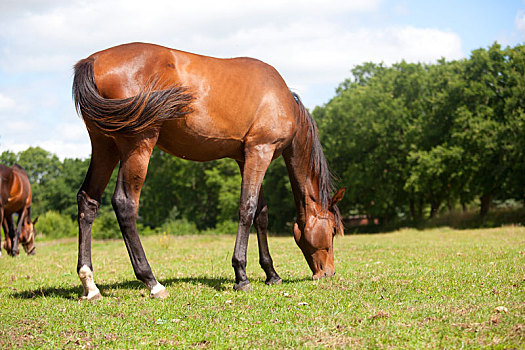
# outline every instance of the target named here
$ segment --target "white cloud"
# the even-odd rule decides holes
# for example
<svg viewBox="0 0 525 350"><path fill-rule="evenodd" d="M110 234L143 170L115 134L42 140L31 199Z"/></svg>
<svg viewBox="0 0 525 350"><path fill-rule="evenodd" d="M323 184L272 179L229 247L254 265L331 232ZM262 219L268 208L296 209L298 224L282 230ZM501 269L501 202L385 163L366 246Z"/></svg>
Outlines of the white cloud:
<svg viewBox="0 0 525 350"><path fill-rule="evenodd" d="M79 59L99 50L121 43L133 41L146 41L194 52L222 57L252 56L272 64L283 76L291 88L303 95L303 100L309 108L325 102L338 84L349 76L352 66L367 61L393 63L401 60L430 62L442 57L450 59L461 57L461 40L457 34L442 30L407 26L390 26L372 25L363 21L377 13L382 7L382 0L331 0L293 1L271 0L258 3L242 0L194 0L183 4L170 0L131 1L79 0L24 1L4 0L0 6L0 74L8 74L15 83L8 87L2 85L0 92L0 121L13 115L28 125L38 125L40 133L36 138L32 135L22 135L23 131L14 126L9 131L10 135L20 133L18 138L7 136L8 131L0 129L1 145L15 148L19 138L47 147L61 156L78 151L77 156L87 157L90 151L89 141L82 122L76 115L71 100L72 65ZM9 95L1 91L11 91Z"/></svg>
<svg viewBox="0 0 525 350"><path fill-rule="evenodd" d="M515 18L515 26L517 30L518 30L520 34L522 39L525 38L525 11L523 10L519 10Z"/></svg>
<svg viewBox="0 0 525 350"><path fill-rule="evenodd" d="M11 98L7 96L0 93L0 110L4 109L5 110L15 107L15 101Z"/></svg>

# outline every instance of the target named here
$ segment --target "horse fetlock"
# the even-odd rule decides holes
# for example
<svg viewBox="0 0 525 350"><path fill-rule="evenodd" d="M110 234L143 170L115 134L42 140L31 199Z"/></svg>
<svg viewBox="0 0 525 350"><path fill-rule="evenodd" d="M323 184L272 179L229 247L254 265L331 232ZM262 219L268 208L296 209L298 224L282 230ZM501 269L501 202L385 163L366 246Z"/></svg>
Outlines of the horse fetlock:
<svg viewBox="0 0 525 350"><path fill-rule="evenodd" d="M87 300L92 300L101 299L102 297L98 288L94 282L93 277L93 272L88 266L84 265L79 269L78 274L84 289L83 295L80 299Z"/></svg>
<svg viewBox="0 0 525 350"><path fill-rule="evenodd" d="M237 283L235 283L233 288L237 291L251 292L253 289L251 286L250 282L248 280Z"/></svg>
<svg viewBox="0 0 525 350"><path fill-rule="evenodd" d="M169 295L169 294L163 285L157 282L157 284L151 288L150 289L150 297L156 299L165 299L170 296Z"/></svg>
<svg viewBox="0 0 525 350"><path fill-rule="evenodd" d="M266 285L281 285L282 283L282 279L278 276L271 276L273 277L268 277L266 281L265 282Z"/></svg>

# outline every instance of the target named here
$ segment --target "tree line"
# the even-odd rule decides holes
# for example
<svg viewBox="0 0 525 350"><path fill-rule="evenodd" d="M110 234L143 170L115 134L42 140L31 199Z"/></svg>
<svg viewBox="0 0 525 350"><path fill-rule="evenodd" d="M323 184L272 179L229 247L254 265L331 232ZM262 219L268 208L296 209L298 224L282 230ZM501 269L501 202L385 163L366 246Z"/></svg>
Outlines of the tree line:
<svg viewBox="0 0 525 350"><path fill-rule="evenodd" d="M525 46L503 48L495 42L490 48L474 50L468 59L449 61L442 59L435 64L426 64L401 62L388 67L381 64L367 63L353 68L351 77L340 85L334 98L324 106L314 109L313 114L318 123L326 153L334 171L348 187L345 199L341 205L345 213L362 213L385 222L405 217L417 223L427 213L432 217L443 207L479 205L479 215L486 216L492 202L510 200L523 201L525 185L525 124L524 112L525 96Z"/></svg>
<svg viewBox="0 0 525 350"><path fill-rule="evenodd" d="M525 46L503 48L495 42L490 48L474 50L468 59L449 61L442 59L434 64L400 62L391 66L373 63L365 63L354 68L350 77L342 82L329 102L313 110L326 156L341 186L347 186L346 196L340 205L343 216L365 215L385 223L401 220L417 223L429 216L434 216L443 208L478 206L480 215L486 215L493 201L513 200L522 202L525 197L525 116ZM202 163L185 161L155 149L152 154L139 208L139 222L144 232L206 231L235 233L241 180L237 164L230 159ZM56 231L65 231L74 236L77 207L76 196L89 165L89 159L61 159L37 146L21 152L4 151L0 156L0 163L10 165L16 162L25 168L33 187L33 212L44 217L38 222L50 235L61 236ZM295 216L295 207L284 163L281 158L273 162L266 175L263 187L269 210L271 232L289 232ZM116 181L116 170L102 198L101 208L93 230L101 237L120 236L111 207L111 198Z"/></svg>

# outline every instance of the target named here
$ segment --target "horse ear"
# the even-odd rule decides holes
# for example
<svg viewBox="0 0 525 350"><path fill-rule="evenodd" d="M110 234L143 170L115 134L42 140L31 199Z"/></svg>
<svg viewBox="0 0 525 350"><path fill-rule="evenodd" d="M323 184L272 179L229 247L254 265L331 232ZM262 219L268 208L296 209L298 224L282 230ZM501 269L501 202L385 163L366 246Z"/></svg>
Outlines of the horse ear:
<svg viewBox="0 0 525 350"><path fill-rule="evenodd" d="M39 216L38 216L34 219L33 224L34 226L37 222L39 218Z"/></svg>
<svg viewBox="0 0 525 350"><path fill-rule="evenodd" d="M330 202L330 207L332 207L342 200L343 197L346 189L346 187L344 187L340 189L335 193Z"/></svg>

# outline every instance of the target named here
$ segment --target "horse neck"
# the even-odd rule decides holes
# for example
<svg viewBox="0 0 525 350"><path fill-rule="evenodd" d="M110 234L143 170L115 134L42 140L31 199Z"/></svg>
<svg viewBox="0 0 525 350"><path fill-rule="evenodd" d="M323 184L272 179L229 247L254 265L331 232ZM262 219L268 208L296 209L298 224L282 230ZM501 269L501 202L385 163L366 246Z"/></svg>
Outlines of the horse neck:
<svg viewBox="0 0 525 350"><path fill-rule="evenodd" d="M313 171L310 163L312 150L312 141L308 136L308 131L307 126L302 130L298 131L291 144L285 151L283 155L289 176L296 207L297 215L297 222L299 226L304 225L314 203L318 202L319 194L318 177Z"/></svg>

